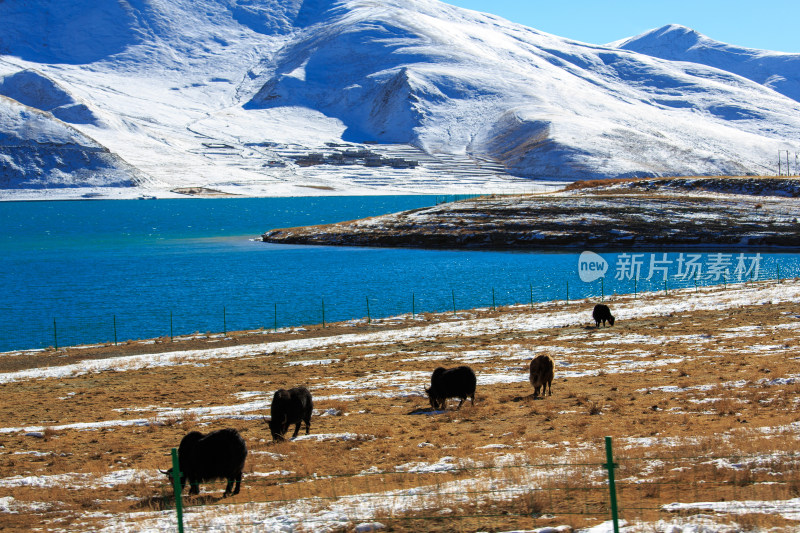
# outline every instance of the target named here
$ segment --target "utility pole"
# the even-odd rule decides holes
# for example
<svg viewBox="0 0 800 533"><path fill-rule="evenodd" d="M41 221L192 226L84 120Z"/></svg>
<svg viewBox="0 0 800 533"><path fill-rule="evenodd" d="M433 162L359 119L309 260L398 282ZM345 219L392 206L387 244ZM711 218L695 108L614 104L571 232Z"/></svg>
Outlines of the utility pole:
<svg viewBox="0 0 800 533"><path fill-rule="evenodd" d="M778 176L783 176L783 155L785 151L786 157L785 171L787 176L791 176L790 154L790 150L778 150ZM797 164L798 155L796 152L796 163L795 170L798 171Z"/></svg>

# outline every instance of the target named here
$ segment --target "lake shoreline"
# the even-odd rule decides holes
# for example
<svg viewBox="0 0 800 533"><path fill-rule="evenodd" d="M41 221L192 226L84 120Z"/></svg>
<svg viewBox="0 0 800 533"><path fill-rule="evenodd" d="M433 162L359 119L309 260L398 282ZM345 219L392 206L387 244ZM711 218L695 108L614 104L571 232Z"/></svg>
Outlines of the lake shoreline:
<svg viewBox="0 0 800 533"><path fill-rule="evenodd" d="M800 204L790 195L763 195L693 190L682 181L682 189L669 185L643 187L642 182L652 186L653 180L641 180L596 187L582 188L541 195L487 196L365 219L314 226L274 229L264 233L261 238L263 242L290 244L442 249L551 251L584 248L603 250L666 249L708 247L750 250L800 250ZM780 180L794 187L797 180Z"/></svg>

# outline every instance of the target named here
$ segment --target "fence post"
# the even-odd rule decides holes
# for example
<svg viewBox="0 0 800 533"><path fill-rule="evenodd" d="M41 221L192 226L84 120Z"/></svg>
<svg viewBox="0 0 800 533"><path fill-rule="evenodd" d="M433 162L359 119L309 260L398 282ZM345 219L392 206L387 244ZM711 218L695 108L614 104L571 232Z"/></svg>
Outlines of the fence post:
<svg viewBox="0 0 800 533"><path fill-rule="evenodd" d="M366 296L366 304L367 312L368 324L372 323L371 322L370 309L369 301L369 297L367 296Z"/></svg>
<svg viewBox="0 0 800 533"><path fill-rule="evenodd" d="M569 303L569 283L567 280L566 285L566 303Z"/></svg>
<svg viewBox="0 0 800 533"><path fill-rule="evenodd" d="M604 302L604 278L602 277L600 278L601 286L601 302Z"/></svg>
<svg viewBox="0 0 800 533"><path fill-rule="evenodd" d="M226 314L226 308L227 307L223 306L223 335L226 336L227 336Z"/></svg>
<svg viewBox="0 0 800 533"><path fill-rule="evenodd" d="M608 470L608 478L610 499L610 503L614 533L619 533L618 514L618 508L615 481L615 475L614 470L616 466L613 459L612 442L612 438L609 436L605 436L605 443L607 463L603 466Z"/></svg>
<svg viewBox="0 0 800 533"><path fill-rule="evenodd" d="M325 320L325 311L324 298L321 299L322 320L322 327L324 328L326 327Z"/></svg>
<svg viewBox="0 0 800 533"><path fill-rule="evenodd" d="M453 315L454 317L457 316L456 313L456 306L455 302L454 289L451 289L452 300L453 310Z"/></svg>
<svg viewBox="0 0 800 533"><path fill-rule="evenodd" d="M492 310L495 311L496 311L496 307L495 290L493 286L492 289Z"/></svg>
<svg viewBox="0 0 800 533"><path fill-rule="evenodd" d="M529 284L530 292L530 306L532 310L534 306L533 298L533 294L532 283Z"/></svg>
<svg viewBox="0 0 800 533"><path fill-rule="evenodd" d="M274 328L273 330L276 334L277 330L277 304L275 301L274 306Z"/></svg>
<svg viewBox="0 0 800 533"><path fill-rule="evenodd" d="M117 334L116 319L115 315L116 314L112 315L113 319L114 339L114 344L116 347L117 343Z"/></svg>
<svg viewBox="0 0 800 533"><path fill-rule="evenodd" d="M170 341L173 342L174 342L173 333L173 313L171 309L170 312Z"/></svg>
<svg viewBox="0 0 800 533"><path fill-rule="evenodd" d="M55 350L58 350L58 346L57 327L56 318L53 318L53 328L54 342L54 346Z"/></svg>
<svg viewBox="0 0 800 533"><path fill-rule="evenodd" d="M183 520L182 497L182 489L180 481L181 475L178 458L178 452L176 448L172 448L171 452L172 458L172 474L177 518L178 532L180 533L184 532Z"/></svg>
<svg viewBox="0 0 800 533"><path fill-rule="evenodd" d="M416 293L412 292L412 319L415 319L415 294Z"/></svg>

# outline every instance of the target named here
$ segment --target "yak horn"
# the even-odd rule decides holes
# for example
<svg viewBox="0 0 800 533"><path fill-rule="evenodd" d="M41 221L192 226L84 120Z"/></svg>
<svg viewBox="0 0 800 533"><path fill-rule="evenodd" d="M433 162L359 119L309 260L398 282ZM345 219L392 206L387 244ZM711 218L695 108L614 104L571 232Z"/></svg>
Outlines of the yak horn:
<svg viewBox="0 0 800 533"><path fill-rule="evenodd" d="M171 472L167 471L163 471L159 469L158 468L159 472L163 473L161 474L167 474L167 475Z"/></svg>

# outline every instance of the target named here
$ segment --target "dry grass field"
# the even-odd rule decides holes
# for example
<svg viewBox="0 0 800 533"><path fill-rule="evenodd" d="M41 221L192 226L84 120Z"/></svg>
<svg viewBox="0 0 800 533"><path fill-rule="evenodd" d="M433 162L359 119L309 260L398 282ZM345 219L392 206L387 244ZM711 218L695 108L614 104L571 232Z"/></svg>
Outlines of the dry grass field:
<svg viewBox="0 0 800 533"><path fill-rule="evenodd" d="M609 520L604 437L613 436L621 515L635 531L663 531L676 520L712 520L714 531L798 530L800 485L797 450L800 431L798 357L800 280L701 290L606 298L618 320L613 328L594 328L590 301L564 302L382 320L269 332L243 332L202 338L5 354L0 357L0 529L10 531L160 531L175 522L173 493L157 469L169 468L169 452L188 431L235 427L245 438L249 451L241 494L222 500L223 484L203 484L199 496L186 498L188 531L352 531L358 523L380 521L388 531L503 531L558 526L583 529ZM301 384L307 385L316 399L310 437L274 444L265 423L274 390ZM478 376L477 401L458 410L453 399L445 412L431 413L423 390L434 367L469 364ZM534 399L527 378L527 364L538 352L552 355L557 364L552 396ZM770 501L732 512L664 507L672 503Z"/></svg>

